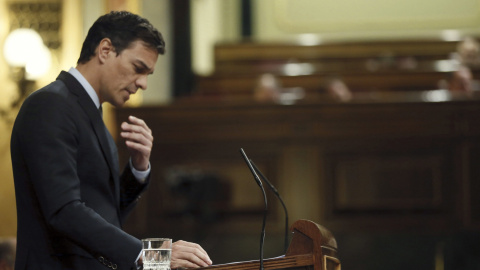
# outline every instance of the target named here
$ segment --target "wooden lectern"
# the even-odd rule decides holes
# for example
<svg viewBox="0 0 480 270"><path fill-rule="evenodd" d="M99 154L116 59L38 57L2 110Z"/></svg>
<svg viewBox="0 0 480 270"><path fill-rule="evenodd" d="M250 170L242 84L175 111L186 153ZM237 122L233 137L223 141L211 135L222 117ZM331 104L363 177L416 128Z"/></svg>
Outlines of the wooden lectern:
<svg viewBox="0 0 480 270"><path fill-rule="evenodd" d="M340 261L337 256L337 244L333 235L325 228L309 220L298 220L290 228L293 233L293 237L286 254L280 257L264 259L264 269L296 269L319 270L340 270ZM215 265L203 268L201 269L216 270L258 270L260 267L260 262L258 261L249 261Z"/></svg>

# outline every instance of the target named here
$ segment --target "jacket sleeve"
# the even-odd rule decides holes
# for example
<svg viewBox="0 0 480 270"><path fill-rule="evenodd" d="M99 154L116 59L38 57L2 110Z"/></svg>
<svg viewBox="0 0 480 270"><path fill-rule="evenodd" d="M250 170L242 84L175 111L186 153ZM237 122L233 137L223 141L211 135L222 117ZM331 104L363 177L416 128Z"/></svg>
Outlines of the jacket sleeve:
<svg viewBox="0 0 480 270"><path fill-rule="evenodd" d="M141 183L137 180L133 174L129 163L128 162L120 178L120 205L122 216L122 223L124 220L133 209L135 207L141 196L140 195L145 191L149 183L150 173L143 183Z"/></svg>

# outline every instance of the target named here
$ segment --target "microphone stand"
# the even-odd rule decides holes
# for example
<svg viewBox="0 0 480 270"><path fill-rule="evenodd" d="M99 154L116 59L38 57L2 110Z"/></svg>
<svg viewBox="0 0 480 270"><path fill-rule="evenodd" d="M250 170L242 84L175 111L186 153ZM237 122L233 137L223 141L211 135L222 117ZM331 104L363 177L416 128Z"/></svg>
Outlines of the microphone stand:
<svg viewBox="0 0 480 270"><path fill-rule="evenodd" d="M267 199L265 191L262 185L261 187L264 199L265 205L263 219L261 235L260 248L260 270L264 270L263 260L264 256L264 247L265 235L266 219L268 210L267 203Z"/></svg>
<svg viewBox="0 0 480 270"><path fill-rule="evenodd" d="M260 244L260 270L264 270L264 264L263 260L264 256L264 251L263 253L264 247L265 234L266 218L268 209L266 193L263 187L263 185L255 170L246 154L242 148L240 148L240 151L251 172L254 177L255 180L261 189L263 194L265 206L264 211L263 221L261 233Z"/></svg>
<svg viewBox="0 0 480 270"><path fill-rule="evenodd" d="M276 196L280 201L283 207L285 215L285 222L284 241L285 241L284 245L285 253L287 252L288 246L288 212L285 204L278 191L273 185L262 173L251 159L250 160L250 161L253 167L258 174L262 179L263 181L267 183L270 188L274 193Z"/></svg>

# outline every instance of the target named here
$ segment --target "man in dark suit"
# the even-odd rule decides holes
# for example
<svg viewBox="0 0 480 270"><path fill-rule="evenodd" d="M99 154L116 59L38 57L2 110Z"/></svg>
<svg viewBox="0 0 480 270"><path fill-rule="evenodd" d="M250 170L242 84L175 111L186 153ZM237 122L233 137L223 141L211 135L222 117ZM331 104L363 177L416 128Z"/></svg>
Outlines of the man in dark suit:
<svg viewBox="0 0 480 270"><path fill-rule="evenodd" d="M55 81L30 95L25 101L16 119L11 138L11 150L18 214L17 248L15 269L110 269L136 269L140 263L141 241L121 229L122 222L148 184L150 171L149 161L153 140L151 131L143 120L132 116L121 125L121 134L131 155L130 160L120 175L115 143L103 122L100 109L103 102L108 102L115 106L122 106L138 88L145 90L147 86L147 76L152 73L159 54L164 54L164 41L160 33L145 19L127 12L112 12L99 18L90 29L83 45L77 67L61 73ZM211 264L208 255L199 245L183 241L176 241L172 248L172 268L206 266Z"/></svg>

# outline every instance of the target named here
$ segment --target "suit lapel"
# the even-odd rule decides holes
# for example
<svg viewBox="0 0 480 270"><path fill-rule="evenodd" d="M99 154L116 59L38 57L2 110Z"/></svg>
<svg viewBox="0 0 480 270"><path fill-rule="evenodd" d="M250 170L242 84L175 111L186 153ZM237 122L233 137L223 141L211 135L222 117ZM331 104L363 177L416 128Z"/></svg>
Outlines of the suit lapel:
<svg viewBox="0 0 480 270"><path fill-rule="evenodd" d="M119 170L117 149L114 141L111 135L105 125L98 109L79 82L70 74L68 72L62 71L56 79L63 81L69 90L77 96L78 96L78 102L89 118L104 155L109 166L112 176L114 184L116 201L118 206L120 199L119 176Z"/></svg>

